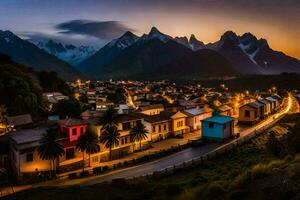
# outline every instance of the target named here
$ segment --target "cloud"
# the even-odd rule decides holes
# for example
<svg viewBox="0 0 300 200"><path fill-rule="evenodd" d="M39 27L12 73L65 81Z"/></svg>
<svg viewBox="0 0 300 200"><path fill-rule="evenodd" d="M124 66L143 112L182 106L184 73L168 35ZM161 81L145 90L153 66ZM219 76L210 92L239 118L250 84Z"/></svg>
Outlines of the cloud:
<svg viewBox="0 0 300 200"><path fill-rule="evenodd" d="M38 32L18 32L17 35L24 39L34 43L43 42L45 42L49 40L54 40L55 42L59 42L65 44L70 44L78 46L83 45L87 45L91 46L100 47L106 44L107 42L108 41L100 40L94 36L80 35L76 34L68 36L60 34L54 34L52 33L50 34Z"/></svg>
<svg viewBox="0 0 300 200"><path fill-rule="evenodd" d="M96 37L102 40L107 40L115 38L120 36L127 31L135 31L118 21L102 21L80 20L72 20L70 21L64 22L56 25L55 28L61 31L58 33L67 34L78 34L92 36Z"/></svg>

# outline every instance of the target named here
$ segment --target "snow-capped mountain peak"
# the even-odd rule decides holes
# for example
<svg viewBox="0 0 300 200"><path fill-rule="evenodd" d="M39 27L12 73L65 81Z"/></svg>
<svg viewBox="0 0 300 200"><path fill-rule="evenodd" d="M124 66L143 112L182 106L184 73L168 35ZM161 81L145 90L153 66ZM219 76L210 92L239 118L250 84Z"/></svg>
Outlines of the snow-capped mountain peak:
<svg viewBox="0 0 300 200"><path fill-rule="evenodd" d="M71 44L67 44L65 45L59 42L56 42L52 40L48 40L47 42L39 42L35 44L39 47L39 48L44 50L51 54L68 63L74 66L78 65L79 63L92 55L96 52L96 48L89 46L76 46Z"/></svg>
<svg viewBox="0 0 300 200"><path fill-rule="evenodd" d="M136 42L139 38L139 37L132 33L133 32L128 31L120 37L116 39L115 39L108 44L108 46L113 47L111 46L116 46L121 49L124 49Z"/></svg>
<svg viewBox="0 0 300 200"><path fill-rule="evenodd" d="M154 39L158 39L164 42L167 42L172 39L172 37L162 33L155 27L152 27L151 30L148 35L147 39L149 40Z"/></svg>
<svg viewBox="0 0 300 200"><path fill-rule="evenodd" d="M189 41L187 37L175 37L174 40L180 44L181 44L189 48L194 51L196 51L204 48L205 46L206 45L202 42L197 40L195 36L194 35L194 34L191 35Z"/></svg>

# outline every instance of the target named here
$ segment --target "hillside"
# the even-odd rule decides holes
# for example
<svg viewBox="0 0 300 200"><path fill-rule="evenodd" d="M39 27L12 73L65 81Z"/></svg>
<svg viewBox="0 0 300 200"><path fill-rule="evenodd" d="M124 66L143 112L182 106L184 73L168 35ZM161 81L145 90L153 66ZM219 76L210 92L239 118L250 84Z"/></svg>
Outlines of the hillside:
<svg viewBox="0 0 300 200"><path fill-rule="evenodd" d="M9 31L0 31L0 53L8 55L11 59L17 63L31 67L37 71L55 71L61 77L67 79L75 79L81 76L74 68L65 62L50 54L45 51L40 49L35 45L27 41L20 38L11 32Z"/></svg>

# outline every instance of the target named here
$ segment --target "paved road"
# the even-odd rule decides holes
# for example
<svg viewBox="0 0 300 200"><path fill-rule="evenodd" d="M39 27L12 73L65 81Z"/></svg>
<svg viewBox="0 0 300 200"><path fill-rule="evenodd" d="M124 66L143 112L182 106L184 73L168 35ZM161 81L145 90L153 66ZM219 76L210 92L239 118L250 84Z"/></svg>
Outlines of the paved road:
<svg viewBox="0 0 300 200"><path fill-rule="evenodd" d="M180 164L184 162L192 159L197 158L209 152L226 144L208 144L204 146L197 148L190 148L169 156L160 159L155 161L128 168L113 171L107 174L80 179L72 180L59 180L54 183L55 186L74 185L91 185L107 181L111 181L112 179L121 178L128 178L146 175L147 174L162 170L171 166ZM265 127L279 117L285 114L291 109L292 105L292 97L287 97L285 104L285 109L271 116L262 122L250 128L240 132L241 137L244 137L248 135L258 129Z"/></svg>

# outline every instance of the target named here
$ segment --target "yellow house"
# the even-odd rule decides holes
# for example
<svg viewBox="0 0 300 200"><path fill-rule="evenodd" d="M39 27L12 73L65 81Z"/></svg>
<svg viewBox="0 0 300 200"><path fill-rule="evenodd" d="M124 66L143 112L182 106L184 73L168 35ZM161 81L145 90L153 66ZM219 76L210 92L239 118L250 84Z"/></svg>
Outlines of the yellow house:
<svg viewBox="0 0 300 200"><path fill-rule="evenodd" d="M144 106L146 107L141 107L139 112L146 115L155 115L160 114L163 110L164 112L164 106L161 104L153 104L155 105Z"/></svg>
<svg viewBox="0 0 300 200"><path fill-rule="evenodd" d="M151 115L151 116L143 114L139 114L140 116L144 118L144 124L150 135L150 141L153 142L159 141L165 139L169 136L171 129L170 124L171 126L171 119L169 116L162 113L161 114L155 115Z"/></svg>
<svg viewBox="0 0 300 200"><path fill-rule="evenodd" d="M178 111L170 117L172 119L171 128L172 126L172 131L174 135L178 135L182 134L187 133L191 130L190 129L187 125L186 122L188 116L182 112L180 111Z"/></svg>
<svg viewBox="0 0 300 200"><path fill-rule="evenodd" d="M244 123L251 123L253 124L259 121L264 114L264 104L263 104L259 102L253 102L244 105L239 108L239 122Z"/></svg>

